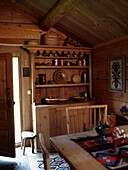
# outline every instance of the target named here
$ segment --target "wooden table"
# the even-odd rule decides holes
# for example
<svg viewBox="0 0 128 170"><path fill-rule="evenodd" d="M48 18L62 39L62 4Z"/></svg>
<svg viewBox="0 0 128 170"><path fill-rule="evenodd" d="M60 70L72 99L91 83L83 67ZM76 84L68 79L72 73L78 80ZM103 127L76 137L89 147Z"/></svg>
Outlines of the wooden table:
<svg viewBox="0 0 128 170"><path fill-rule="evenodd" d="M72 139L77 139L79 137L95 136L98 134L94 131L96 130L91 130L93 131L81 132L83 133L78 133L67 135L58 136L54 137L51 137L50 140L52 144L58 152L69 164L71 168L71 169L80 170L92 170L90 169L101 170L99 169L103 170L107 169L90 154L81 147L71 140ZM118 127L121 129L125 129L123 130L128 131L128 125L124 125L126 126L122 126Z"/></svg>

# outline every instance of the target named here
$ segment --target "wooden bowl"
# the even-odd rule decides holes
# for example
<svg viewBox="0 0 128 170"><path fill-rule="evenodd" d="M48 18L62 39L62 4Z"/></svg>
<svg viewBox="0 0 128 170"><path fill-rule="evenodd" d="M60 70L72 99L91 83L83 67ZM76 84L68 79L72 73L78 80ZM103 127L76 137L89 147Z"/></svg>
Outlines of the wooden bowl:
<svg viewBox="0 0 128 170"><path fill-rule="evenodd" d="M59 99L60 98L52 97L47 97L49 98L45 98L46 103L49 104L54 104L58 103Z"/></svg>
<svg viewBox="0 0 128 170"><path fill-rule="evenodd" d="M77 102L84 102L86 98L85 97L81 97L77 96L79 97L73 97L73 99Z"/></svg>

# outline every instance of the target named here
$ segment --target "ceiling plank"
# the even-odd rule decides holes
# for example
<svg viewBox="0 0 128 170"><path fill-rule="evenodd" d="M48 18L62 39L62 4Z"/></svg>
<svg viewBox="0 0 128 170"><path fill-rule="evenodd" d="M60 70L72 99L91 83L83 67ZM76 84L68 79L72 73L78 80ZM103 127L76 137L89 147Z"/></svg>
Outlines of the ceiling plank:
<svg viewBox="0 0 128 170"><path fill-rule="evenodd" d="M16 5L15 5L11 2L7 0L5 0L2 2L6 5L7 5L12 9L13 9L22 14L30 19L35 23L39 23L39 21L35 18L30 15L26 12L25 12L21 9L16 7Z"/></svg>
<svg viewBox="0 0 128 170"><path fill-rule="evenodd" d="M99 45L94 45L93 48L95 49L109 45L117 43L121 41L128 40L128 35L126 35L124 36L110 40L103 43L97 44Z"/></svg>
<svg viewBox="0 0 128 170"><path fill-rule="evenodd" d="M56 24L66 13L70 10L79 2L81 1L79 0L61 0L57 1L57 2L46 15L40 24L40 28L45 31L46 31Z"/></svg>

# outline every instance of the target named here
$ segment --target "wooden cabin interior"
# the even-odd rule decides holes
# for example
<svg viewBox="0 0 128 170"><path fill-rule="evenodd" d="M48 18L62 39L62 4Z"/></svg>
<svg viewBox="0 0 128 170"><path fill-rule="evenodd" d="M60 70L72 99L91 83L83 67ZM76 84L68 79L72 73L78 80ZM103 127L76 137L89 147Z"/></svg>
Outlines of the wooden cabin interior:
<svg viewBox="0 0 128 170"><path fill-rule="evenodd" d="M49 137L65 134L67 133L65 127L65 108L71 106L96 105L107 105L107 113L112 113L117 116L116 125L128 125L128 119L118 115L122 106L128 107L128 97L127 93L128 89L128 12L128 0L69 0L37 0L0 0L0 78L0 123L0 151L1 155L10 155L10 151L14 150L13 146L9 145L10 142L15 143L14 134L14 113L13 105L15 101L13 100L12 71L12 61L7 62L8 58L15 57L19 57L19 72L20 94L21 131L34 131L37 135L37 148L39 149L38 133L42 132L45 134L46 146L48 150L52 149L49 141ZM114 90L111 88L110 77L109 75L111 70L109 66L110 62L119 58L123 58L122 71L122 89L118 90L117 85ZM48 105L44 99L49 97L59 97L60 101L56 104ZM74 101L73 97L85 95L86 101ZM61 56L55 55L57 50ZM11 79L7 83L7 76ZM14 157L14 151L10 156ZM62 100L60 99L66 99L66 102ZM6 104L6 113L4 110ZM5 69L9 66L9 70ZM86 77L82 77L85 73ZM11 116L8 115L11 111ZM70 56L67 55L69 51ZM47 77L41 77L42 75ZM5 143L8 148L5 147Z"/></svg>

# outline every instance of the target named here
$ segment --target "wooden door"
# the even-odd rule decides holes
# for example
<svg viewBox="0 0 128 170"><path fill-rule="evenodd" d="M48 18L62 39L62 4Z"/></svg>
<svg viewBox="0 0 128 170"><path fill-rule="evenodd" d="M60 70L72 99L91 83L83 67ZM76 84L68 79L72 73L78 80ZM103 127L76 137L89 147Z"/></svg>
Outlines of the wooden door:
<svg viewBox="0 0 128 170"><path fill-rule="evenodd" d="M16 157L15 156L15 146L14 129L14 120L13 101L13 85L12 66L12 55L8 53L4 54L0 54L0 156Z"/></svg>

